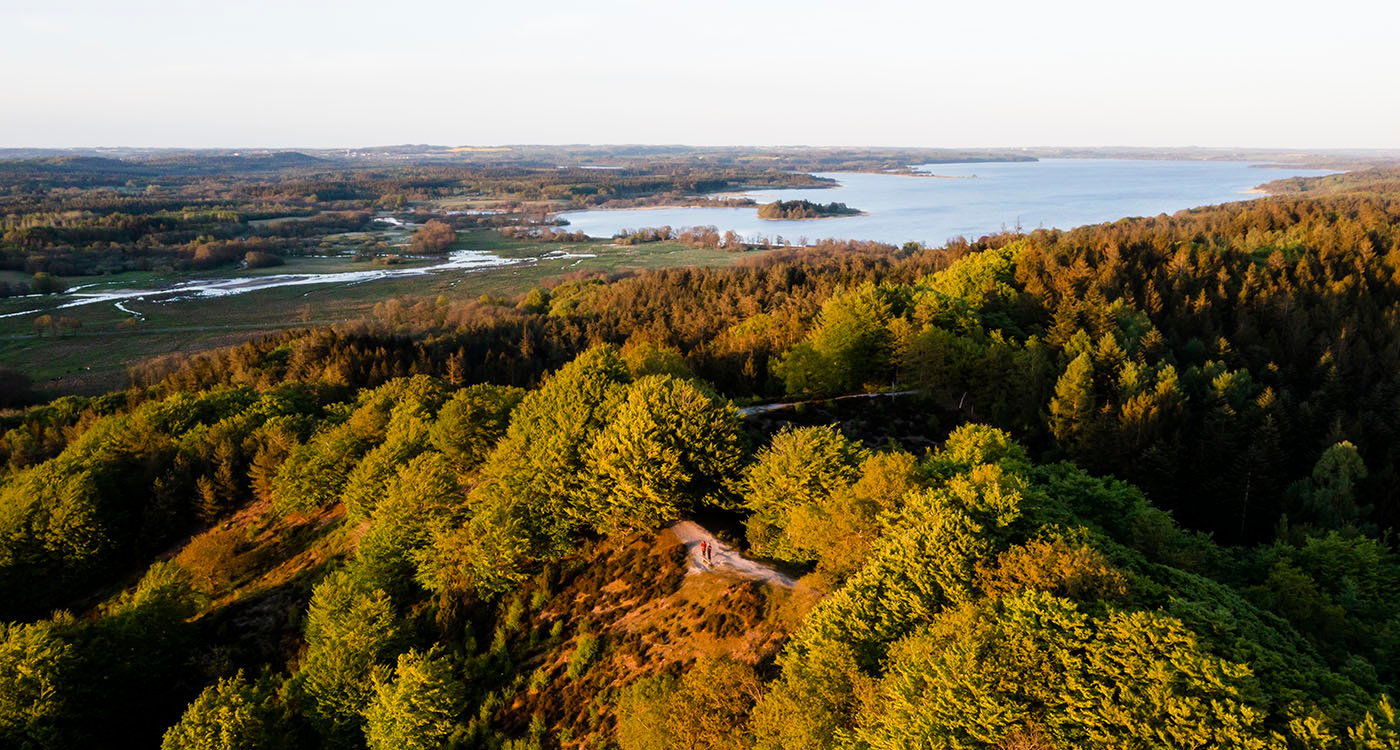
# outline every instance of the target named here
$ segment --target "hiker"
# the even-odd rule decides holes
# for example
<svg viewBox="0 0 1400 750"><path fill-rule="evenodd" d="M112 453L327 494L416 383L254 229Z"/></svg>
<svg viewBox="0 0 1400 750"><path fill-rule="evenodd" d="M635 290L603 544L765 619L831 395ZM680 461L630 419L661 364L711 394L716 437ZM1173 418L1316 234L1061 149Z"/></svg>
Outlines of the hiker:
<svg viewBox="0 0 1400 750"><path fill-rule="evenodd" d="M713 561L713 545L706 541L704 548L704 553L705 561L708 565L712 565Z"/></svg>
<svg viewBox="0 0 1400 750"><path fill-rule="evenodd" d="M708 565L709 561L708 546L708 542L704 540L700 540L700 561L704 564Z"/></svg>

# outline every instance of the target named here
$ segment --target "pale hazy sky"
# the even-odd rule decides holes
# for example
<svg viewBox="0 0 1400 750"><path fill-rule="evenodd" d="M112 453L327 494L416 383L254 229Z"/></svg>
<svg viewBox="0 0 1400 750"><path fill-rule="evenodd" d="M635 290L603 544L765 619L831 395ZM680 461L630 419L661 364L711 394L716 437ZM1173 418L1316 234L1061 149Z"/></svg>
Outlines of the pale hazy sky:
<svg viewBox="0 0 1400 750"><path fill-rule="evenodd" d="M705 2L606 0L484 2L247 0L217 3L164 0L0 0L0 146L359 146L393 144L630 143L970 146L1104 145L1400 148L1400 56L1393 41L1400 24L1400 5L1392 0L1189 0L892 2L888 0L709 0Z"/></svg>

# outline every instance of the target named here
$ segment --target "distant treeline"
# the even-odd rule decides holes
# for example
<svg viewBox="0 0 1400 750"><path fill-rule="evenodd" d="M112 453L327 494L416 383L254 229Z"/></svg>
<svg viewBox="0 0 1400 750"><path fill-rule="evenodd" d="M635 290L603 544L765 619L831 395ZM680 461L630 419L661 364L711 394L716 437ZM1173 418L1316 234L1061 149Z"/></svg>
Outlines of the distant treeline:
<svg viewBox="0 0 1400 750"><path fill-rule="evenodd" d="M552 226L512 226L499 229L501 236L511 239L541 242L586 242L590 239L588 235L581 231L565 231Z"/></svg>
<svg viewBox="0 0 1400 750"><path fill-rule="evenodd" d="M1346 192L1362 192L1380 195L1392 195L1400 194L1400 169L1388 167L1382 168L1363 169L1320 177L1290 177L1266 183L1260 187L1267 192L1279 194L1326 194Z"/></svg>
<svg viewBox="0 0 1400 750"><path fill-rule="evenodd" d="M721 233L713 226L686 227L675 231L668 225L658 227L621 230L613 236L613 242L623 246L673 240L689 247L724 248L733 252L737 252L749 249L750 245L744 242L738 233L731 230Z"/></svg>
<svg viewBox="0 0 1400 750"><path fill-rule="evenodd" d="M542 225L554 210L597 206L616 200L631 202L666 201L750 187L823 187L832 181L770 167L653 166L622 170L533 168L516 166L416 165L368 169L329 169L323 160L284 159L252 163L224 157L200 168L198 157L183 157L173 162L70 158L0 162L0 269L70 275L112 273L130 270L186 270L236 262L251 251L285 256L319 252L329 236L369 230L375 215L386 211L422 223L435 218L452 229ZM429 201L460 197L489 201L495 208L489 212L468 213L433 209ZM419 241L418 252L439 252L452 242L445 235ZM227 243L252 243L240 249Z"/></svg>

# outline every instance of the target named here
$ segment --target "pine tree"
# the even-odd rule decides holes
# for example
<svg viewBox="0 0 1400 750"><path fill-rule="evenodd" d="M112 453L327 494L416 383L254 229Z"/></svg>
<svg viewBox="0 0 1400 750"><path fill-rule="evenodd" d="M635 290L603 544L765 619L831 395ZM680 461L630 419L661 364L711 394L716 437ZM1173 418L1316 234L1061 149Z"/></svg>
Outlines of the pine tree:
<svg viewBox="0 0 1400 750"><path fill-rule="evenodd" d="M220 495L217 485L209 476L205 475L199 477L196 481L196 509L200 520L206 523L211 523L221 516L225 509L223 499Z"/></svg>
<svg viewBox="0 0 1400 750"><path fill-rule="evenodd" d="M1050 403L1050 427L1052 433L1061 446L1077 457L1083 456L1090 450L1090 440L1095 430L1096 406L1094 387L1094 368L1090 354L1086 351L1072 360L1057 382L1055 388L1055 394Z"/></svg>

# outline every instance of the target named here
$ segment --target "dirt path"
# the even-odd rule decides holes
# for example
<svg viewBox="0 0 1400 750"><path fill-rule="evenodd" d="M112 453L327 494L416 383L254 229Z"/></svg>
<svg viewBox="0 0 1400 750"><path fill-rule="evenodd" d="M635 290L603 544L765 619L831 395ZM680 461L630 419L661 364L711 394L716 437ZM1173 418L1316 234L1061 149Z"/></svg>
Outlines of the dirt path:
<svg viewBox="0 0 1400 750"><path fill-rule="evenodd" d="M687 548L687 575L711 571L730 571L742 577L766 582L786 588L792 588L796 582L788 576L774 569L743 557L734 549L716 539L709 531L692 521L683 521L668 528ZM701 541L708 542L712 549L712 563L706 564L701 558Z"/></svg>
<svg viewBox="0 0 1400 750"><path fill-rule="evenodd" d="M741 417L748 417L814 403L826 403L845 400L890 397L919 394L920 390L902 390L904 391L855 394L803 401L762 404L738 408Z"/></svg>

